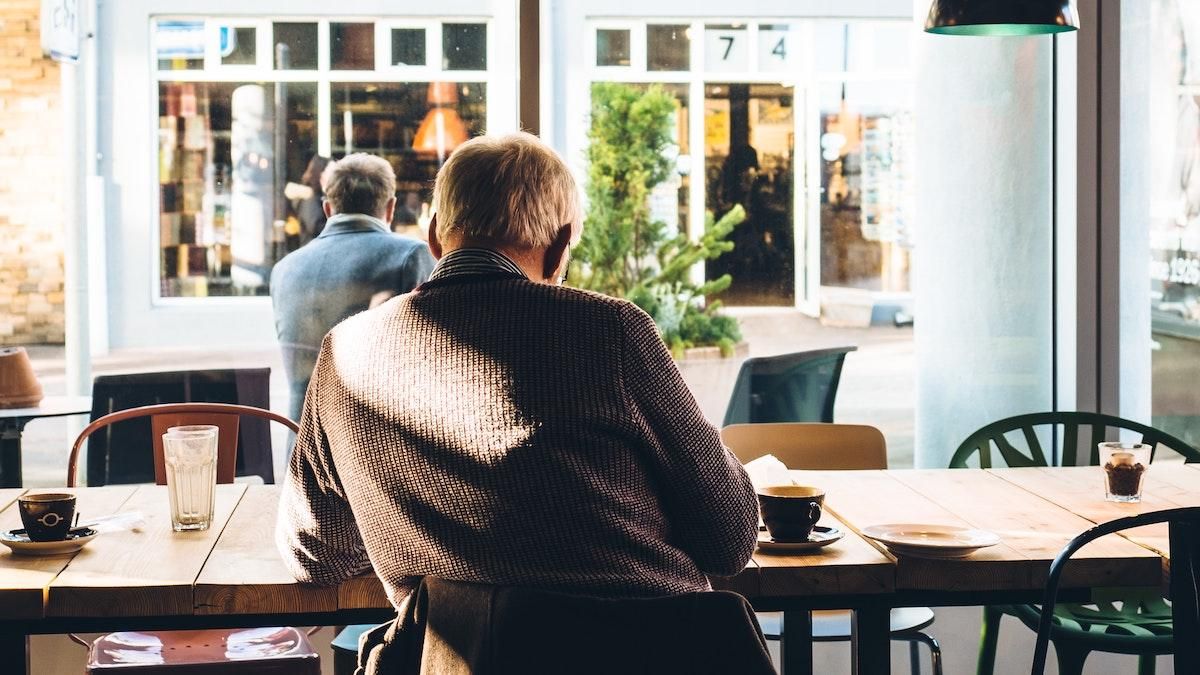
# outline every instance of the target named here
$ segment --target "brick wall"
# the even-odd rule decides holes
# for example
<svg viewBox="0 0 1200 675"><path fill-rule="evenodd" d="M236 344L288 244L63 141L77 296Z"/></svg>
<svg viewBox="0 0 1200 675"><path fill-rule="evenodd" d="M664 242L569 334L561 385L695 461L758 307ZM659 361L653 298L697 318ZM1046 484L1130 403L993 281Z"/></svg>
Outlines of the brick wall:
<svg viewBox="0 0 1200 675"><path fill-rule="evenodd" d="M61 136L65 132L60 105L59 65L41 56L39 37L39 0L0 0L0 344L62 343L64 338L63 285L62 191L66 185L61 163Z"/></svg>

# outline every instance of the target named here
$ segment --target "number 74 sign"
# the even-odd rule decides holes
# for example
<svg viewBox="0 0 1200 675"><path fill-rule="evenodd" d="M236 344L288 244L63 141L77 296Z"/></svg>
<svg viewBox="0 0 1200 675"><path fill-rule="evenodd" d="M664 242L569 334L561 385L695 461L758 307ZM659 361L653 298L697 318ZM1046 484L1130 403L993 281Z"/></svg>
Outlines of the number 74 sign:
<svg viewBox="0 0 1200 675"><path fill-rule="evenodd" d="M745 72L751 69L750 57L751 47L750 32L746 27L730 28L719 28L707 27L705 31L705 71L710 72ZM762 27L758 30L757 67L758 72L791 71L793 62L793 50L799 48L799 44L792 44L796 36L785 26L773 27Z"/></svg>

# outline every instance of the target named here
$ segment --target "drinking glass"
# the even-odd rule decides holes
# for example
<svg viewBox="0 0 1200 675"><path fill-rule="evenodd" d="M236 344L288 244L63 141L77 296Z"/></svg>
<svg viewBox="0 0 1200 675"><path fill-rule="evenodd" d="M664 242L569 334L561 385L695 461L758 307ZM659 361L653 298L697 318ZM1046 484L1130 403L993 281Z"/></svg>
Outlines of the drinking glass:
<svg viewBox="0 0 1200 675"><path fill-rule="evenodd" d="M169 428L163 436L165 465L173 531L207 530L213 518L218 448L218 427L211 425L189 425Z"/></svg>
<svg viewBox="0 0 1200 675"><path fill-rule="evenodd" d="M1150 465L1152 446L1145 444L1114 442L1099 443L1099 458L1105 473L1105 492L1107 501L1130 503L1141 501L1144 474Z"/></svg>

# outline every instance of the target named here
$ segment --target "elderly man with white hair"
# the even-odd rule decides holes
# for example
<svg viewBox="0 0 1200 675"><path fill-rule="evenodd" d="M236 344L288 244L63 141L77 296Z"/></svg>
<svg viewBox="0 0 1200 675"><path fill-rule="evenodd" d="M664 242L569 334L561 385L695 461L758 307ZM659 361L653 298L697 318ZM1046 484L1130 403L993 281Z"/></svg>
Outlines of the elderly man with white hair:
<svg viewBox="0 0 1200 675"><path fill-rule="evenodd" d="M429 248L439 261L426 284L334 327L322 344L283 488L277 533L280 549L291 570L300 581L332 585L373 567L397 606L423 576L617 598L661 596L710 589L708 575L730 576L744 569L757 538L757 503L750 480L702 415L648 315L627 301L561 286L571 248L583 232L577 188L563 159L530 134L477 137L457 149L438 173L434 196L436 216L429 230Z"/></svg>

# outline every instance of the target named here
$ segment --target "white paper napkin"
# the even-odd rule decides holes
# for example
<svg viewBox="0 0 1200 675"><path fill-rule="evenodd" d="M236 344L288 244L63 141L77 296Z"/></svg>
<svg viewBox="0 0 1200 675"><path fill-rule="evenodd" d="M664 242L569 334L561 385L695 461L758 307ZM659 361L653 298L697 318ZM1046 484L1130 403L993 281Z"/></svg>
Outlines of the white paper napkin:
<svg viewBox="0 0 1200 675"><path fill-rule="evenodd" d="M748 463L744 466L756 491L768 486L793 485L794 483L786 466L773 455L767 454Z"/></svg>

